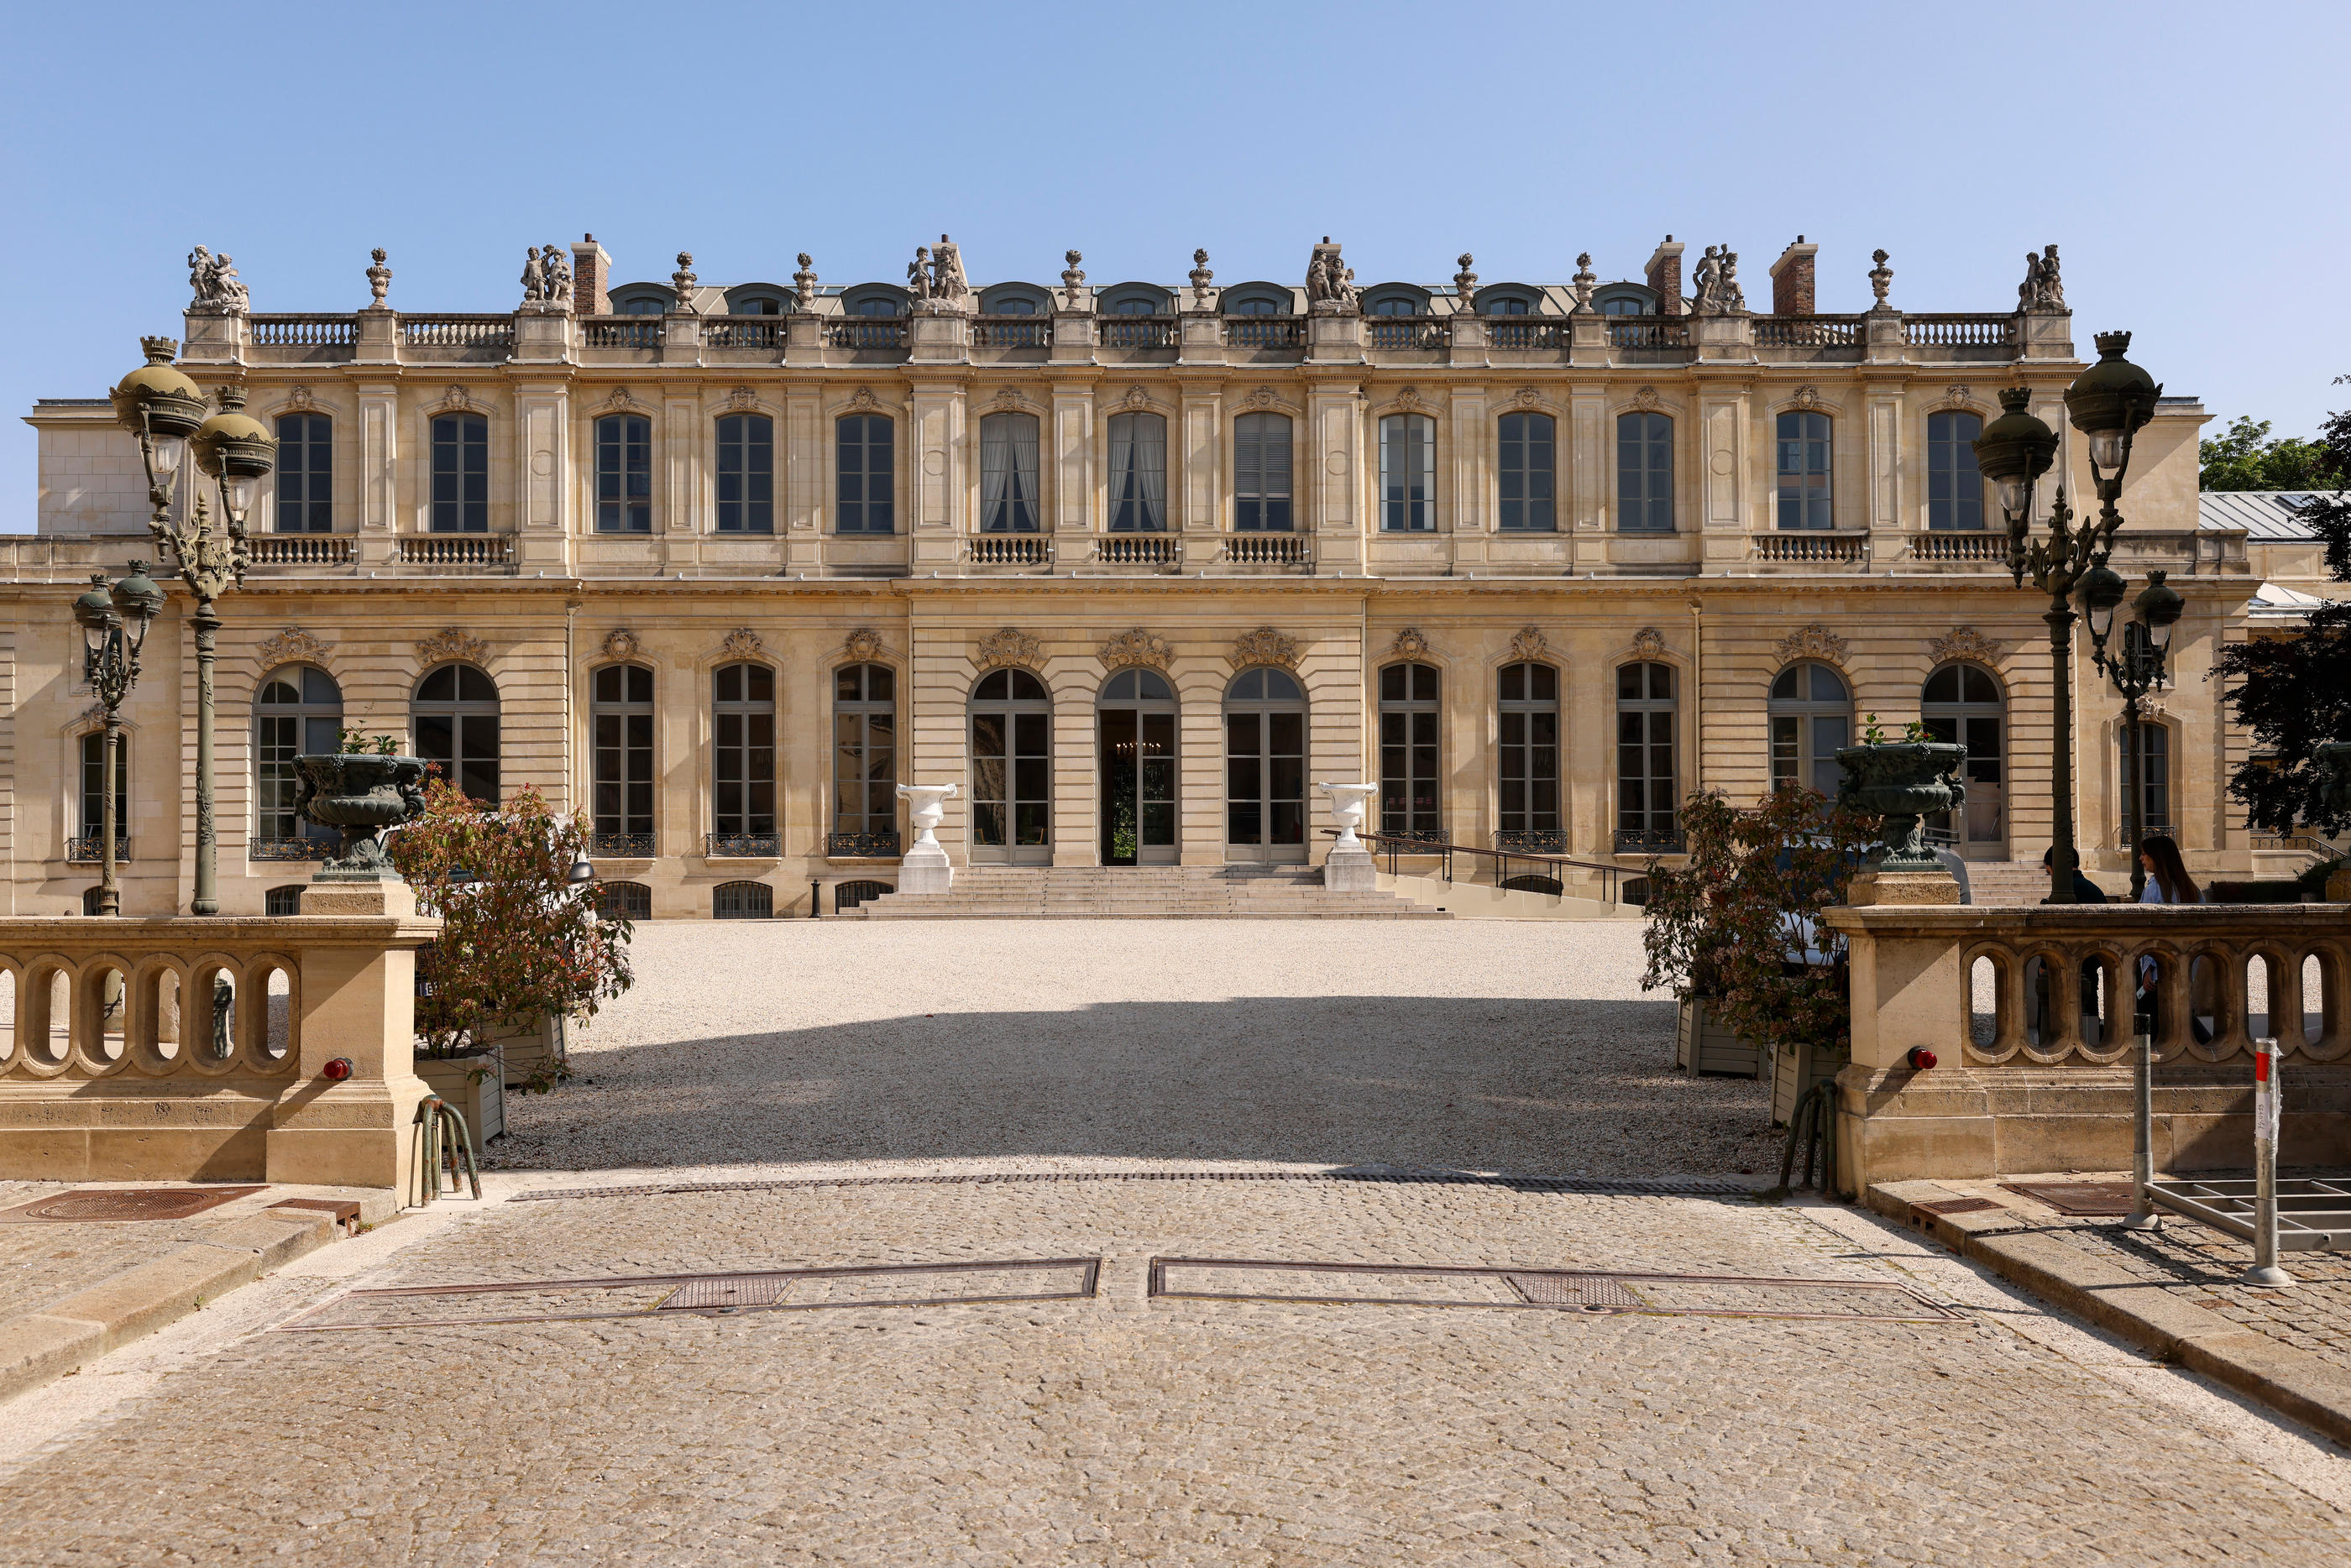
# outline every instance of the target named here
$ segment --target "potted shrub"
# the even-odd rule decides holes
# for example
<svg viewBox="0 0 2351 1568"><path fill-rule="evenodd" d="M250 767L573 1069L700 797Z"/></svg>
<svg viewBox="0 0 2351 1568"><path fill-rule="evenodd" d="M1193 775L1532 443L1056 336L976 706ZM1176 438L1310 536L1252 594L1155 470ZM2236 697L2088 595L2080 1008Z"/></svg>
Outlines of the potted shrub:
<svg viewBox="0 0 2351 1568"><path fill-rule="evenodd" d="M423 814L394 836L389 857L416 888L419 905L442 918L442 933L419 956L417 1074L465 1115L475 1147L503 1131L505 1070L501 1040L540 1033L549 1019L582 1019L631 985L629 920L597 914L592 880L573 881L573 867L585 863L586 838L577 824L554 813L536 790L526 786L494 813L436 777L425 785ZM526 1088L550 1089L569 1073L559 1058L543 1062L519 1080Z"/></svg>

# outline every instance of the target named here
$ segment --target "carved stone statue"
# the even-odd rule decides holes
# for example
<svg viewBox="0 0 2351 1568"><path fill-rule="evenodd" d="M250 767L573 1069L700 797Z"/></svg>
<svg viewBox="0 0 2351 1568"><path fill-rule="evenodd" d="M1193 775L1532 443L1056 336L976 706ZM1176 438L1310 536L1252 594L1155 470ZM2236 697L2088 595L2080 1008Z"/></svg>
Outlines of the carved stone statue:
<svg viewBox="0 0 2351 1568"><path fill-rule="evenodd" d="M217 313L243 313L250 307L246 286L237 278L231 256L225 253L215 256L200 244L188 255L193 295L192 308Z"/></svg>
<svg viewBox="0 0 2351 1568"><path fill-rule="evenodd" d="M2040 256L2027 252L2025 278L2019 290L2020 308L2032 311L2062 312L2066 310L2061 278L2057 246L2050 244Z"/></svg>
<svg viewBox="0 0 2351 1568"><path fill-rule="evenodd" d="M538 246L528 247L526 264L520 279L524 291L523 297L526 304L541 303L545 298L545 275Z"/></svg>
<svg viewBox="0 0 2351 1568"><path fill-rule="evenodd" d="M1708 245L1693 273L1697 286L1695 314L1707 315L1742 313L1746 310L1742 289L1736 280L1737 254L1727 246Z"/></svg>
<svg viewBox="0 0 2351 1568"><path fill-rule="evenodd" d="M386 302L389 286L392 274L387 264L387 253L381 246L371 250L371 265L366 271L372 298L369 309L381 310L388 308Z"/></svg>
<svg viewBox="0 0 2351 1568"><path fill-rule="evenodd" d="M1889 309L1888 294L1893 273L1887 265L1889 253L1881 248L1873 252L1874 267L1867 275L1875 296L1874 309L1883 310Z"/></svg>
<svg viewBox="0 0 2351 1568"><path fill-rule="evenodd" d="M958 304L967 297L970 291L957 246L944 233L934 254L932 298Z"/></svg>
<svg viewBox="0 0 2351 1568"><path fill-rule="evenodd" d="M698 281L693 270L693 256L690 253L681 251L676 256L677 269L673 275L674 308L678 311L691 313L695 309L693 296Z"/></svg>
<svg viewBox="0 0 2351 1568"><path fill-rule="evenodd" d="M799 310L806 311L812 309L817 296L818 275L813 271L811 255L807 253L799 253L797 257L799 270L792 275Z"/></svg>
<svg viewBox="0 0 2351 1568"><path fill-rule="evenodd" d="M1456 287L1456 312L1469 312L1480 281L1473 269L1474 256L1469 253L1462 253L1458 259L1458 270L1452 278Z"/></svg>
<svg viewBox="0 0 2351 1568"><path fill-rule="evenodd" d="M1194 265L1188 275L1196 306L1205 308L1207 303L1207 295L1215 275L1208 266L1208 253L1203 248L1196 248L1194 254Z"/></svg>
<svg viewBox="0 0 2351 1568"><path fill-rule="evenodd" d="M1353 283L1353 271L1344 265L1340 246L1326 235L1311 253L1305 284L1311 308L1321 314L1353 314L1359 306L1359 293Z"/></svg>
<svg viewBox="0 0 2351 1568"><path fill-rule="evenodd" d="M549 244L542 248L541 261L544 282L544 297L550 304L568 304L572 296L572 273L562 247L558 244Z"/></svg>
<svg viewBox="0 0 2351 1568"><path fill-rule="evenodd" d="M930 254L927 246L918 246L914 260L908 265L906 291L912 300L924 301L931 297Z"/></svg>
<svg viewBox="0 0 2351 1568"><path fill-rule="evenodd" d="M1078 310L1086 275L1080 265L1082 260L1081 253L1073 248L1065 252L1065 268L1061 274L1064 309Z"/></svg>

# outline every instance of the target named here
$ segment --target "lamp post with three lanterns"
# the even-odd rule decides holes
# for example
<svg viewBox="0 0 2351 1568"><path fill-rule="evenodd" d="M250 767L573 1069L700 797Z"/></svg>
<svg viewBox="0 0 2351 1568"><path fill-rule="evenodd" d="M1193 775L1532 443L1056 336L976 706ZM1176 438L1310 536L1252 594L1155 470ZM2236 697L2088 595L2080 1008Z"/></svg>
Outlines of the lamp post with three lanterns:
<svg viewBox="0 0 2351 1568"><path fill-rule="evenodd" d="M100 774L100 820L99 826L101 874L98 914L110 918L120 914L118 865L121 804L118 799L120 746L120 708L140 676L140 654L150 626L162 608L163 593L147 576L145 562L132 561L129 576L110 586L105 573L92 574L89 588L75 599L72 609L85 639L90 681L104 709Z"/></svg>
<svg viewBox="0 0 2351 1568"><path fill-rule="evenodd" d="M201 917L217 914L216 840L214 803L214 674L220 597L242 581L250 562L245 522L256 485L275 469L276 441L261 423L242 411L245 392L234 384L218 389L220 411L206 419L202 392L172 361L178 347L170 337L141 337L147 363L124 377L110 394L118 421L138 438L149 483L151 535L172 560L196 603L192 617L198 673L197 839L192 912ZM192 451L201 472L214 481L224 526L215 533L201 487L177 523L170 517L172 492L183 452Z"/></svg>

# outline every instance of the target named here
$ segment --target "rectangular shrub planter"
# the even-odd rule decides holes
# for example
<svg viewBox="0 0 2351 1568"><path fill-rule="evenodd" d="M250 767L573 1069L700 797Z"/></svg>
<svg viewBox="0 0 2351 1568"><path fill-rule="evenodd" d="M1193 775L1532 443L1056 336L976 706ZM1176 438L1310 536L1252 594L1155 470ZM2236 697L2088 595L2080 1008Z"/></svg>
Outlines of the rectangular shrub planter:
<svg viewBox="0 0 2351 1568"><path fill-rule="evenodd" d="M472 1148L478 1155L486 1142L503 1134L504 1075L496 1048L444 1058L419 1056L414 1064L416 1075L426 1083L434 1094L464 1116Z"/></svg>
<svg viewBox="0 0 2351 1568"><path fill-rule="evenodd" d="M1765 1053L1757 1045L1731 1033L1712 1015L1707 998L1688 996L1680 998L1677 1008L1676 1065L1694 1073L1755 1078L1761 1076L1766 1066Z"/></svg>

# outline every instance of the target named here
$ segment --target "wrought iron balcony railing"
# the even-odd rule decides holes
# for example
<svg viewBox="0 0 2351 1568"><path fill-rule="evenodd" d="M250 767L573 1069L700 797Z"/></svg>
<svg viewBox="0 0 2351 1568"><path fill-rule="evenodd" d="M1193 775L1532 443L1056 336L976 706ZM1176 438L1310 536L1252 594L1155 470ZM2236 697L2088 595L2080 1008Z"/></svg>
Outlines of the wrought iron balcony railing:
<svg viewBox="0 0 2351 1568"><path fill-rule="evenodd" d="M656 836L650 831L638 833L595 831L590 835L590 853L595 857L619 858L651 858L655 855Z"/></svg>
<svg viewBox="0 0 2351 1568"><path fill-rule="evenodd" d="M1678 829L1619 829L1614 836L1614 847L1618 854L1678 854L1684 852L1684 842Z"/></svg>
<svg viewBox="0 0 2351 1568"><path fill-rule="evenodd" d="M67 845L67 860L71 863L99 864L102 859L102 836L98 833L69 838ZM119 835L116 841L116 858L119 863L131 859L131 840L128 835Z"/></svg>
<svg viewBox="0 0 2351 1568"><path fill-rule="evenodd" d="M1499 852L1505 850L1564 855L1568 847L1567 836L1562 829L1544 830L1513 830L1497 831L1492 836L1492 847Z"/></svg>
<svg viewBox="0 0 2351 1568"><path fill-rule="evenodd" d="M247 858L251 861L283 862L322 861L329 857L338 846L338 840L303 836L256 836L247 841Z"/></svg>
<svg viewBox="0 0 2351 1568"><path fill-rule="evenodd" d="M902 854L900 834L894 830L879 832L837 832L830 834L827 840L827 854L829 857L850 858L896 858Z"/></svg>
<svg viewBox="0 0 2351 1568"><path fill-rule="evenodd" d="M780 853L779 835L773 833L758 834L712 834L705 836L705 856L711 858L777 858Z"/></svg>

